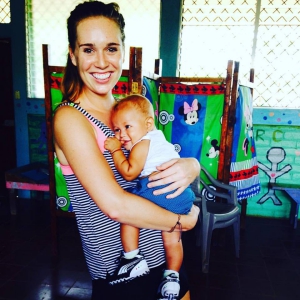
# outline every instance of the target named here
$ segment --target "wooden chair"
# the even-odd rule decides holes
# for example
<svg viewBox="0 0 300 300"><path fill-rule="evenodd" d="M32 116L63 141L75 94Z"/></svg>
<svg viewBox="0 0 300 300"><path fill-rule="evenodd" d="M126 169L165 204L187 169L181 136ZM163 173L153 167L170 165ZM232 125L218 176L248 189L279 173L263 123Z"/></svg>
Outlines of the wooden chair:
<svg viewBox="0 0 300 300"><path fill-rule="evenodd" d="M226 78L218 77L214 78L206 77L159 77L158 80L161 86L165 84L186 83L191 85L191 91L193 88L194 84L200 83L204 85L208 84L207 89L209 89L212 84L224 84L224 104L221 129L218 164L217 175L211 165L207 164L205 160L200 160L201 164L204 165L215 178L227 184L232 180L231 170L233 138L234 136L234 129L236 122L236 108L239 85L239 62L228 61L226 73ZM246 209L247 205L247 200L246 198L240 201L241 207L241 228L245 228ZM254 70L250 69L250 81L245 84L251 87L251 92L253 95L253 88L254 74ZM170 129L166 129L162 126L162 131L169 131ZM199 147L201 147L201 142L199 139ZM170 87L175 88L175 85ZM190 142L186 141L187 145ZM164 110L164 108L159 110Z"/></svg>
<svg viewBox="0 0 300 300"><path fill-rule="evenodd" d="M51 248L51 253L54 259L58 259L58 238L57 217L61 216L74 217L74 213L70 212L63 211L57 208L56 201L56 183L55 179L54 158L53 130L52 131L53 108L53 104L51 92L51 88L56 87L58 91L64 70L64 66L49 66L48 61L48 45L42 45L43 57L44 84L45 92L45 114L46 122L47 144L48 159L49 181L50 210L51 224L51 239L52 243Z"/></svg>
<svg viewBox="0 0 300 300"><path fill-rule="evenodd" d="M49 185L48 164L44 162L35 162L26 165L9 170L5 171L5 176L6 188L9 189L9 193L10 211L11 215L17 215L17 205L16 200L18 197L18 190L24 190L33 191L37 193L37 198L44 199L44 192L49 192Z"/></svg>
<svg viewBox="0 0 300 300"><path fill-rule="evenodd" d="M223 88L222 92L224 95L223 113L221 129L220 144L218 163L218 167L216 177L219 180L228 184L229 180L230 162L233 131L235 119L234 115L235 103L237 96L238 75L239 69L239 63L229 60L227 66L227 72L225 77L160 77L156 80L160 83L160 96L163 91L164 87L168 85L172 88L176 89L176 84L182 83L185 84L184 89L189 87L197 89L216 89ZM201 142L198 141L200 149L202 147ZM165 130L164 125L159 129ZM164 110L159 107L159 111ZM180 85L178 89L182 88ZM208 168L210 166L204 165ZM191 90L190 94L193 94ZM159 105L161 105L161 99Z"/></svg>
<svg viewBox="0 0 300 300"><path fill-rule="evenodd" d="M57 217L74 217L74 213L68 208L64 210L60 209L60 198L57 192L57 174L55 171L55 155L53 141L53 132L52 128L53 110L62 99L62 95L59 89L64 70L63 66L49 66L48 45L42 45L43 57L44 82L45 92L45 111L47 134L48 164L49 174L49 187L50 201L51 223L51 233L52 247L51 252L54 259L58 259L58 230ZM113 90L113 94L117 97L121 97L133 93L141 93L142 89L142 48L136 47L130 47L130 68L127 70L123 70L121 78ZM63 204L67 201L62 200Z"/></svg>

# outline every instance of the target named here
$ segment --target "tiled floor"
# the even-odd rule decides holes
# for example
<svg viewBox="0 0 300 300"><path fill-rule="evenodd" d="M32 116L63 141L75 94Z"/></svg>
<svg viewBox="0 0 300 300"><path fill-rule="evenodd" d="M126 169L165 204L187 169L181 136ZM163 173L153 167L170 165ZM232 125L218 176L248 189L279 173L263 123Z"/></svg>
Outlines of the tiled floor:
<svg viewBox="0 0 300 300"><path fill-rule="evenodd" d="M191 286L191 300L217 299L244 300L278 299L283 300L300 299L300 229L293 230L286 220L263 219L247 217L245 230L241 235L241 252L239 260L234 257L232 230L214 231L209 273L204 275L201 271L201 260L200 249L195 246L195 232L191 231L182 235L185 249L185 262ZM86 268L74 219L62 219L59 224L60 234L60 262L56 264L50 260L50 237L48 205L46 201L20 200L18 216L10 217L6 198L0 198L0 299L12 300L17 299L35 300L60 299L89 299L91 292L91 286L89 276Z"/></svg>

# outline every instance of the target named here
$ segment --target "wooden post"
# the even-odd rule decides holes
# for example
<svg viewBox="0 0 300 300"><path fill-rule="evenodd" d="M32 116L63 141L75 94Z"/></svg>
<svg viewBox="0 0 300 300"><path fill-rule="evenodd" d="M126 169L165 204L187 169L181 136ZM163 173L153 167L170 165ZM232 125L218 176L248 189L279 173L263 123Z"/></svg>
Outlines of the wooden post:
<svg viewBox="0 0 300 300"><path fill-rule="evenodd" d="M232 81L233 65L233 61L229 59L227 67L227 72L225 82L225 89L224 104L222 120L220 147L219 161L218 166L218 170L217 179L223 182L224 174L224 167L226 155L226 141L228 137L227 135L228 125L229 120L228 120L230 101L231 93Z"/></svg>
<svg viewBox="0 0 300 300"><path fill-rule="evenodd" d="M130 63L129 70L129 80L128 89L129 89L128 93L131 94L141 94L142 90L142 48L140 47L130 47L130 60L129 65Z"/></svg>
<svg viewBox="0 0 300 300"><path fill-rule="evenodd" d="M232 154L232 148L233 140L234 128L236 120L236 103L238 91L238 78L239 66L239 62L235 62L234 65L234 69L231 94L228 118L228 124L226 140L225 153L224 163L223 174L223 179L222 181L227 184L229 184L230 171L230 167Z"/></svg>

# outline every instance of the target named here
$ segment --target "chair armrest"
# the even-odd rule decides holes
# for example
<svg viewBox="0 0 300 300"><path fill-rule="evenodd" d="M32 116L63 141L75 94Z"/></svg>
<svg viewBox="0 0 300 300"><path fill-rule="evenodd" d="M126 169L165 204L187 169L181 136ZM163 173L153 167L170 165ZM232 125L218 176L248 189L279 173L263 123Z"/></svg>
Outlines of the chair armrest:
<svg viewBox="0 0 300 300"><path fill-rule="evenodd" d="M201 192L201 187L200 176L197 176L195 179L190 185L191 188L195 194L196 197L200 197L200 198L202 197Z"/></svg>
<svg viewBox="0 0 300 300"><path fill-rule="evenodd" d="M236 187L228 184L226 184L214 178L205 168L201 166L201 171L203 171L206 176L213 185L217 187L223 188L229 190L234 191L235 188L236 190Z"/></svg>
<svg viewBox="0 0 300 300"><path fill-rule="evenodd" d="M205 187L208 192L209 193L216 197L219 197L225 199L230 203L237 205L237 188L234 186L227 184L224 183L218 180L211 176L207 170L203 167L201 165L201 173L202 171L214 187L216 187L216 190L212 189L201 177L200 180L201 184ZM221 190L217 188L221 188L224 192L218 190Z"/></svg>

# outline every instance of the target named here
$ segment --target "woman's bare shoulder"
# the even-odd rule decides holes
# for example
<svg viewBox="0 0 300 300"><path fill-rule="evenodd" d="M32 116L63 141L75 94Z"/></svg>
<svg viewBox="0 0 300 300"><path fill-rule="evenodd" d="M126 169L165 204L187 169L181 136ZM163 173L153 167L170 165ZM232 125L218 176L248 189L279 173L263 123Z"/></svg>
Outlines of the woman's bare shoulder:
<svg viewBox="0 0 300 300"><path fill-rule="evenodd" d="M76 113L74 114L81 113L71 105L61 105L57 107L54 112L54 116L68 114Z"/></svg>
<svg viewBox="0 0 300 300"><path fill-rule="evenodd" d="M55 125L60 124L71 123L69 122L74 123L72 122L79 124L83 122L84 123L86 123L86 117L77 109L71 106L67 105L63 105L63 106L58 107L55 111L53 119Z"/></svg>

